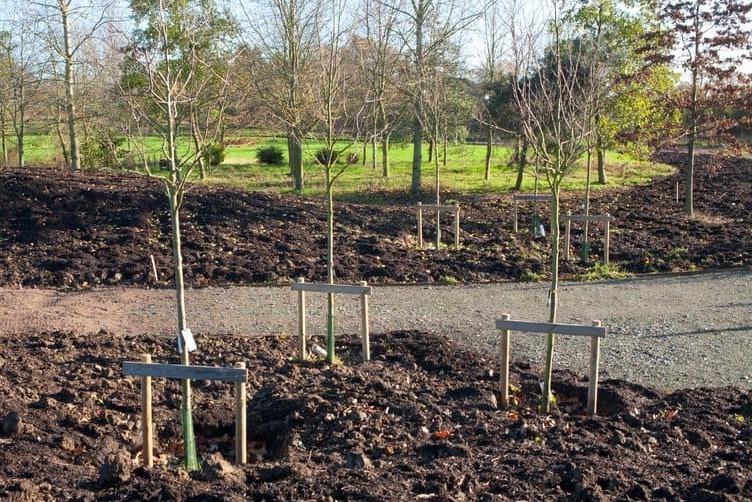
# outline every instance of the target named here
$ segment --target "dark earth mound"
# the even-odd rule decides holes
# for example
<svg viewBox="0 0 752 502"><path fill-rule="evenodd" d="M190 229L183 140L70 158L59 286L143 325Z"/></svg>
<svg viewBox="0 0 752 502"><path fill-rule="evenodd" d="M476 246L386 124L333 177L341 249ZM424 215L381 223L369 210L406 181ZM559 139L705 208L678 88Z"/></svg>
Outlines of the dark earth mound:
<svg viewBox="0 0 752 502"><path fill-rule="evenodd" d="M374 336L372 363L360 364L360 341L343 337L337 345L345 365L329 367L320 362L301 362L293 358L295 340L203 337L194 363L230 365L244 359L250 368L248 421L253 455L247 467L233 468L222 459L233 459L232 386L220 383L195 382L195 420L203 471L189 475L175 467L181 452L178 383L154 380L157 467L148 471L140 467L139 381L122 377L119 369L122 359L137 359L142 352L153 353L157 362L175 361L173 343L149 337L115 337L106 333L86 337L60 333L2 339L0 359L0 496L14 500L483 500L685 500L702 501L749 500L752 496L752 392L729 389L679 390L667 395L621 381L606 381L601 385L601 416L589 417L582 414L587 384L569 373L556 373L554 386L559 410L547 416L535 412L538 395L537 373L529 367L514 366L512 376L517 404L508 412L497 408L497 357L465 351L441 337L406 331Z"/></svg>
<svg viewBox="0 0 752 502"><path fill-rule="evenodd" d="M102 173L88 173L75 177L49 169L7 170L0 173L0 284L76 288L105 284L150 284L150 254L155 257L163 285L171 282L170 226L166 198L158 182L136 177ZM549 269L547 240L534 238L528 231L512 235L511 195L455 196L462 204L462 250L417 250L415 243L416 212L409 207L339 203L336 209L336 276L343 282L366 280L373 283L426 282L455 279L466 283L544 277ZM739 267L752 264L752 160L728 159L711 171L700 167L696 183L697 220L687 220L674 199L676 177L659 179L644 187L609 189L593 194L592 214L608 212L615 216L610 257L625 271L636 273ZM192 188L183 209L184 248L187 283L193 286L285 282L298 276L317 281L325 276L325 212L321 201L266 193L251 193L223 187L201 185ZM576 212L583 195L574 193L563 195L563 209ZM601 228L593 229L591 258L602 256ZM564 276L571 277L587 272L588 267L571 262L563 265ZM521 206L521 227L527 227L532 219L532 206ZM434 234L433 217L426 214L424 226L428 243ZM450 242L453 234L451 218L445 216L443 234ZM684 157L677 154L663 159L678 164ZM579 242L580 227L575 227L573 242Z"/></svg>

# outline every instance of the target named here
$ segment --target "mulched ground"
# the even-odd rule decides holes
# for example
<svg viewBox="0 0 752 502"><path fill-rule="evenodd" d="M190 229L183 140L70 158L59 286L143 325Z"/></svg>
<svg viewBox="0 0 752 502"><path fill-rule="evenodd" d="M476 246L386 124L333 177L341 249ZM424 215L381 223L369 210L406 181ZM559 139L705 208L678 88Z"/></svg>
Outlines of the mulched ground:
<svg viewBox="0 0 752 502"><path fill-rule="evenodd" d="M163 285L171 282L170 226L166 198L159 182L118 174L89 173L76 177L48 169L5 170L0 173L0 284L76 288L105 284L145 285L151 281L149 254L155 257ZM366 280L373 283L432 282L447 278L465 282L500 281L545 275L549 269L547 240L533 238L528 230L512 235L511 195L445 196L462 202L462 249L434 251L416 249L415 212L410 207L337 203L336 274L340 281ZM627 272L640 273L746 266L752 263L752 160L729 159L713 170L699 168L696 194L697 220L687 220L674 200L676 176L657 180L645 187L607 190L594 194L592 213L608 212L618 218L612 238L611 259ZM188 196L183 213L184 245L187 283L194 286L259 283L284 283L296 276L318 281L325 276L325 215L322 201L265 193L252 193L215 186L196 186ZM576 213L582 194L565 194L563 207ZM563 265L564 275L571 277L586 272L588 267L572 263ZM430 242L434 233L432 216L425 216L426 242ZM591 253L593 260L602 254L601 239L593 237ZM522 209L521 226L527 227L532 218L532 207ZM445 215L443 235L452 240L452 221ZM672 153L663 159L679 165L684 156ZM576 242L580 230L574 229Z"/></svg>
<svg viewBox="0 0 752 502"><path fill-rule="evenodd" d="M139 381L121 376L120 362L149 351L158 362L176 361L172 342L151 337L117 337L104 333L84 337L66 333L4 338L0 348L0 498L15 500L464 500L642 500L742 501L752 498L752 392L729 388L684 390L664 394L616 379L601 383L600 417L583 415L587 383L568 372L554 375L558 409L547 415L536 413L539 394L536 370L519 364L513 367L515 405L509 410L499 410L497 357L466 351L440 336L405 331L373 336L372 363L360 363L360 341L342 336L337 348L345 364L330 368L320 361L293 360L295 340L274 338L204 337L193 363L229 365L244 359L249 367L249 427L253 456L244 468L235 468L226 461L233 458L232 388L230 384L195 382L195 422L203 470L189 475L178 468L182 447L179 419L179 389L176 382L154 381L157 468L148 471L140 466Z"/></svg>

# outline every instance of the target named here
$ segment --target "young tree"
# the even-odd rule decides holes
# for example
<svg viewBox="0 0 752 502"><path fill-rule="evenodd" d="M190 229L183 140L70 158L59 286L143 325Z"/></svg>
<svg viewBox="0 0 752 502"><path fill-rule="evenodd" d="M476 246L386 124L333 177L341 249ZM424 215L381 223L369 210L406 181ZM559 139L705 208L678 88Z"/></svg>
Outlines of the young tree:
<svg viewBox="0 0 752 502"><path fill-rule="evenodd" d="M209 27L213 5L209 2L185 0L135 0L131 6L138 27L127 49L127 57L123 64L123 87L134 111L162 140L162 160L159 167L164 171L158 176L163 180L168 198L172 230L173 264L177 310L178 338L187 330L181 240L180 211L186 194L187 184L205 151L207 143L199 144L198 148L188 149L178 145L179 128L188 126L192 107L202 99L202 92L212 93L210 84L216 76L210 64L202 58L203 48L213 43L215 34ZM198 469L193 431L191 387L189 379L182 382L182 413L185 447L185 466L188 471ZM183 342L181 357L182 364L189 365L189 347Z"/></svg>
<svg viewBox="0 0 752 502"><path fill-rule="evenodd" d="M353 78L358 66L354 61L348 62L344 55L344 39L352 29L345 25L346 0L322 0L322 7L325 11L319 44L320 84L317 94L317 109L322 130L323 149L317 153L316 159L324 170L325 180L327 219L327 282L333 285L335 280L334 259L334 184L347 168L348 163L338 165L337 161L359 138L365 117L366 105L364 101L350 98L359 94L348 87L348 82L358 82ZM331 365L335 360L334 328L335 322L334 293L327 293L327 360Z"/></svg>
<svg viewBox="0 0 752 502"><path fill-rule="evenodd" d="M578 159L586 149L587 142L593 133L591 117L590 79L583 77L585 63L582 45L575 42L578 35L570 24L564 21L573 7L562 0L552 0L551 13L547 25L549 30L544 57L525 60L528 78L521 79L515 87L515 98L520 110L522 131L533 151L552 196L551 209L551 288L549 292L549 322L556 323L558 304L559 265L560 187L565 177L572 172ZM547 338L544 377L543 408L547 413L551 400L551 378L555 335L549 334ZM527 35L528 46L525 53L533 57L538 41L535 36Z"/></svg>
<svg viewBox="0 0 752 502"><path fill-rule="evenodd" d="M486 147L484 180L489 181L491 177L491 168L494 138L494 120L492 108L488 106L493 88L502 77L501 64L504 53L504 42L506 35L503 24L500 0L493 0L486 5L483 17L484 60L481 72L481 79L486 90L480 111L481 119L485 123L486 133Z"/></svg>
<svg viewBox="0 0 752 502"><path fill-rule="evenodd" d="M698 139L704 137L715 140L722 144L732 139L728 133L735 123L724 114L727 108L738 103L741 96L739 81L736 74L741 63L752 56L751 50L750 14L752 10L752 3L738 0L668 0L663 5L662 16L666 24L666 30L673 38L676 51L675 59L689 75L689 88L681 103L686 115L685 124L688 154L685 194L685 211L688 217L694 217L694 187L695 155Z"/></svg>

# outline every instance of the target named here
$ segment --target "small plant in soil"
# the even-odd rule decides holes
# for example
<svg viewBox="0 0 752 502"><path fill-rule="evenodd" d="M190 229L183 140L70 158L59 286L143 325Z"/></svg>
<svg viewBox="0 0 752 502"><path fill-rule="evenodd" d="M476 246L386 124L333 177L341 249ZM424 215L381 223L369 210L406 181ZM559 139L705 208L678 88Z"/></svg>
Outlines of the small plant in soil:
<svg viewBox="0 0 752 502"><path fill-rule="evenodd" d="M439 282L446 285L455 285L459 284L459 280L456 278L450 275L443 275L439 277Z"/></svg>

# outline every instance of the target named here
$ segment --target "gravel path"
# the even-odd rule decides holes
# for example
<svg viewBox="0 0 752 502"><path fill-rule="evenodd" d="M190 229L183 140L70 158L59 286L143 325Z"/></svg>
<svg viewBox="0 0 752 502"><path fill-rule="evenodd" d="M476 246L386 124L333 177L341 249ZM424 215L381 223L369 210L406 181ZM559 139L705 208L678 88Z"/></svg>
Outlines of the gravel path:
<svg viewBox="0 0 752 502"><path fill-rule="evenodd" d="M729 385L752 388L752 270L679 276L651 277L594 283L564 283L561 288L560 322L590 323L590 319L602 319L609 333L602 346L602 377L620 378L665 389ZM494 354L498 338L493 323L504 311L521 320L546 320L546 284L503 284L463 286L392 286L375 288L371 303L372 333L401 329L414 329L444 333ZM113 288L72 293L33 289L27 290L0 288L0 336L54 330L92 332L172 334L173 321L172 291L129 288ZM287 288L263 287L201 288L188 293L189 323L195 333L255 335L295 334L295 295ZM585 372L590 345L581 339L558 337L556 353L558 366ZM512 343L513 359L539 361L543 350L543 336L515 334ZM343 297L338 302L337 330L358 331L357 300ZM324 333L324 295L309 295L309 333Z"/></svg>

